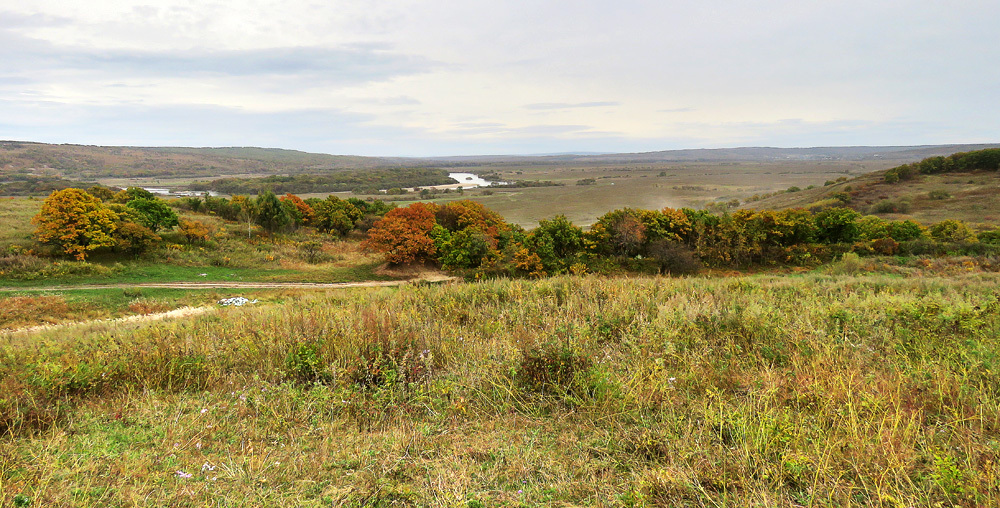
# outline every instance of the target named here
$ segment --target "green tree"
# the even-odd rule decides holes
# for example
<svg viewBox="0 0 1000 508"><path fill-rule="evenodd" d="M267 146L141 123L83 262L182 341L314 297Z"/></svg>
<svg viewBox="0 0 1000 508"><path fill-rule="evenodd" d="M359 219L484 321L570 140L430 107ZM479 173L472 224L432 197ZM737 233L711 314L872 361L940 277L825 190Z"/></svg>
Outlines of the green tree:
<svg viewBox="0 0 1000 508"><path fill-rule="evenodd" d="M255 222L269 233L274 233L288 226L293 222L282 202L270 191L265 191L254 200Z"/></svg>
<svg viewBox="0 0 1000 508"><path fill-rule="evenodd" d="M169 229L178 225L178 216L166 203L159 199L155 198L136 198L128 202L126 206L136 212L138 216L137 223L148 228L154 233L161 229Z"/></svg>
<svg viewBox="0 0 1000 508"><path fill-rule="evenodd" d="M349 201L340 199L335 196L328 196L327 200L313 201L314 219L314 226L319 230L343 236L348 234L364 216L364 213Z"/></svg>
<svg viewBox="0 0 1000 508"><path fill-rule="evenodd" d="M525 242L533 254L537 255L546 272L556 274L565 272L572 264L583 248L583 233L582 229L572 224L565 215L558 215L552 219L540 221L538 226L528 236Z"/></svg>
<svg viewBox="0 0 1000 508"><path fill-rule="evenodd" d="M833 207L835 208L828 208L819 212L815 215L815 219L818 230L818 240L825 243L848 243L853 242L858 239L860 233L857 225L857 221L862 215L851 208Z"/></svg>

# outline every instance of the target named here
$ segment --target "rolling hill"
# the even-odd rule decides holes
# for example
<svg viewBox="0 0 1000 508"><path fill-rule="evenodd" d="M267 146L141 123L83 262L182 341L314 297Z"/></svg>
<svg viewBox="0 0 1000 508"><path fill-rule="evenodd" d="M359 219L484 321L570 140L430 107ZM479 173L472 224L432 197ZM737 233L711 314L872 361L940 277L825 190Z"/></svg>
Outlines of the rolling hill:
<svg viewBox="0 0 1000 508"><path fill-rule="evenodd" d="M917 173L910 178L891 183L886 180L886 175L891 169L826 182L825 186L802 189L793 186L784 192L749 200L741 207L753 209L779 209L794 208L819 209L830 206L846 206L863 213L894 219L912 219L925 224L948 219L959 219L971 224L1000 224L1000 207L996 203L996 197L1000 190L1000 170L967 170L925 174Z"/></svg>

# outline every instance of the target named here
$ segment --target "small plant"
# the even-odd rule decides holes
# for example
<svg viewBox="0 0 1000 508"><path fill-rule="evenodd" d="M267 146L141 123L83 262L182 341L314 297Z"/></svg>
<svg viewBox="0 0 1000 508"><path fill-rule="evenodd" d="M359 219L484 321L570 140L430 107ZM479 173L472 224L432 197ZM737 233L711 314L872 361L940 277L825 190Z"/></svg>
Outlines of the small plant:
<svg viewBox="0 0 1000 508"><path fill-rule="evenodd" d="M424 381L430 378L434 365L434 354L428 349L420 349L413 341L404 341L400 343L380 343L367 346L358 356L358 363L348 368L347 377L355 386L367 389L401 387L407 388L413 383Z"/></svg>
<svg viewBox="0 0 1000 508"><path fill-rule="evenodd" d="M591 362L590 358L577 352L569 345L549 343L521 350L521 359L517 372L517 379L522 385L531 390L538 392L552 394L565 394L578 392L582 385L581 380L588 372L591 367Z"/></svg>
<svg viewBox="0 0 1000 508"><path fill-rule="evenodd" d="M951 194L944 190L933 190L929 192L928 197L933 200L943 200L951 198Z"/></svg>
<svg viewBox="0 0 1000 508"><path fill-rule="evenodd" d="M287 375L298 382L309 383L328 383L332 381L333 377L328 370L322 361L319 352L319 345L314 342L302 342L287 355L286 360L286 369Z"/></svg>
<svg viewBox="0 0 1000 508"><path fill-rule="evenodd" d="M130 288L123 288L123 297L134 299L141 298L143 295L142 288L132 287Z"/></svg>
<svg viewBox="0 0 1000 508"><path fill-rule="evenodd" d="M843 255L839 261L831 265L831 272L838 275L847 275L859 273L865 268L865 263L858 254L852 252L848 252Z"/></svg>

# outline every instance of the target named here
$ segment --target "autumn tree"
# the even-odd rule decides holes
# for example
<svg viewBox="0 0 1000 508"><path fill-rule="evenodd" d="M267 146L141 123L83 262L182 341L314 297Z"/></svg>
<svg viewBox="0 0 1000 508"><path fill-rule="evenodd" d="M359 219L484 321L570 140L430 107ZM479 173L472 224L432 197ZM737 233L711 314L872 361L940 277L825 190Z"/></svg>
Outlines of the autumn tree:
<svg viewBox="0 0 1000 508"><path fill-rule="evenodd" d="M114 194L113 190L107 187L99 185L94 185L87 189L87 192L95 197L96 197L106 203L112 201Z"/></svg>
<svg viewBox="0 0 1000 508"><path fill-rule="evenodd" d="M314 222L315 214L314 209L298 196L290 193L289 193L279 199L296 226L310 225Z"/></svg>
<svg viewBox="0 0 1000 508"><path fill-rule="evenodd" d="M477 231L486 237L494 249L499 247L498 243L502 233L509 227L501 215L479 203L469 200L460 200L441 205L436 212L436 222L449 231L454 232L465 230Z"/></svg>
<svg viewBox="0 0 1000 508"><path fill-rule="evenodd" d="M79 260L84 260L88 251L103 247L115 245L115 241L113 237L117 215L102 204L101 200L82 190L73 188L69 188L53 192L43 203L39 214L31 221L38 226L33 236L41 243L55 245L62 249L64 253L72 255Z"/></svg>
<svg viewBox="0 0 1000 508"><path fill-rule="evenodd" d="M147 227L133 222L119 222L113 235L115 242L114 246L116 250L130 254L134 256L138 256L155 246L162 239Z"/></svg>
<svg viewBox="0 0 1000 508"><path fill-rule="evenodd" d="M602 254L625 256L634 256L641 253L647 238L646 227L642 220L645 210L626 208L609 212L601 216L586 235L591 248Z"/></svg>
<svg viewBox="0 0 1000 508"><path fill-rule="evenodd" d="M405 264L433 260L437 251L434 240L429 235L436 225L435 219L436 205L424 203L414 203L407 207L392 209L368 231L368 237L362 244L365 248L386 254L387 261L393 264Z"/></svg>
<svg viewBox="0 0 1000 508"><path fill-rule="evenodd" d="M180 233L187 239L188 243L193 243L208 240L209 234L209 229L206 225L199 221L193 220L180 220Z"/></svg>

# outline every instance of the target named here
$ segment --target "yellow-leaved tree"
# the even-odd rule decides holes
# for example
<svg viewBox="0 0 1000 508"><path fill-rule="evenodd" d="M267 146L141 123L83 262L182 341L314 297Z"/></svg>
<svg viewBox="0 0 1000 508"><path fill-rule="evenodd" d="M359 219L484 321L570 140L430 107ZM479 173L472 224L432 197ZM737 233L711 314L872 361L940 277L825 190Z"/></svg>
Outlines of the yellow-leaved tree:
<svg viewBox="0 0 1000 508"><path fill-rule="evenodd" d="M58 246L66 253L81 261L85 259L87 251L115 244L114 234L117 214L105 206L101 200L82 190L73 188L67 188L52 193L43 203L39 214L34 217L32 222L38 226L34 235L39 242Z"/></svg>

